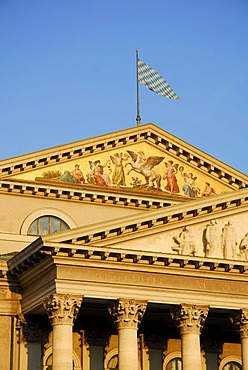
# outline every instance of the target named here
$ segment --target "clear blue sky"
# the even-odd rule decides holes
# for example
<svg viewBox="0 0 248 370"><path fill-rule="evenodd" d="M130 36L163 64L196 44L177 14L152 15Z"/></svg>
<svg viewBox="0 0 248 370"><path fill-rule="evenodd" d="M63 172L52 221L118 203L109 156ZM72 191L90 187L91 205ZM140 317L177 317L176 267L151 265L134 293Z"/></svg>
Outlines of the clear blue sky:
<svg viewBox="0 0 248 370"><path fill-rule="evenodd" d="M140 85L140 99L142 124L151 122L243 172L248 173L247 148L248 132L248 0L242 0L87 0L0 0L0 104L1 136L0 159L6 158L135 126L136 122L136 83L135 50L139 49L139 57L163 76L179 96L181 100L169 100L149 91L144 85Z"/></svg>

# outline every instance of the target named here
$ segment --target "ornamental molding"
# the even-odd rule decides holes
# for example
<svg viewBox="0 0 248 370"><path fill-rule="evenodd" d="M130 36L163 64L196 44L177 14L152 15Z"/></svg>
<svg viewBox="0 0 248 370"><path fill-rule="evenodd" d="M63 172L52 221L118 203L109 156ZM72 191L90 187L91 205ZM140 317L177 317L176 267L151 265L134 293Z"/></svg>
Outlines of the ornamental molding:
<svg viewBox="0 0 248 370"><path fill-rule="evenodd" d="M208 314L209 308L209 306L201 306L185 304L182 304L179 309L171 312L171 315L175 322L179 330L181 335L186 334L196 334L200 335L202 329Z"/></svg>
<svg viewBox="0 0 248 370"><path fill-rule="evenodd" d="M76 318L82 302L82 297L71 297L68 293L67 295L59 294L52 294L43 300L43 304L46 311L50 320L52 326L55 325L73 325L73 323Z"/></svg>
<svg viewBox="0 0 248 370"><path fill-rule="evenodd" d="M133 329L138 330L138 327L142 319L146 309L147 301L137 301L133 299L118 299L116 303L109 308L109 312L116 326L117 330L124 329Z"/></svg>

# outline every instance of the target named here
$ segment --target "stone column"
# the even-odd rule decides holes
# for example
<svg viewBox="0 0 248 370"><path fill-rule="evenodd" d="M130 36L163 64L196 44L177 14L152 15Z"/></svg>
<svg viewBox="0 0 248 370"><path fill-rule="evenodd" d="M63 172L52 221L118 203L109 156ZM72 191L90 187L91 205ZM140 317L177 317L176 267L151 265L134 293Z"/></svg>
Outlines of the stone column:
<svg viewBox="0 0 248 370"><path fill-rule="evenodd" d="M242 363L242 369L244 370L248 370L248 310L246 307L245 309L241 309L239 313L235 316L234 317L230 317L231 322L235 325L236 329L239 334L241 342Z"/></svg>
<svg viewBox="0 0 248 370"><path fill-rule="evenodd" d="M200 370L202 366L201 361L200 334L208 313L208 306L198 306L194 305L182 304L179 310L172 312L172 317L175 321L180 332L181 338L181 342L182 362L184 370Z"/></svg>
<svg viewBox="0 0 248 370"><path fill-rule="evenodd" d="M73 323L77 315L81 305L82 297L76 296L72 297L68 295L58 294L52 294L51 296L46 298L43 303L49 317L51 324L53 328L53 341L52 345L53 355L53 370L73 370L72 350L73 352L73 340L72 335Z"/></svg>
<svg viewBox="0 0 248 370"><path fill-rule="evenodd" d="M133 299L118 299L116 304L109 308L109 312L112 316L114 322L116 326L118 333L118 370L139 370L138 361L138 353L137 334L138 326L142 319L147 305L147 301L137 301Z"/></svg>

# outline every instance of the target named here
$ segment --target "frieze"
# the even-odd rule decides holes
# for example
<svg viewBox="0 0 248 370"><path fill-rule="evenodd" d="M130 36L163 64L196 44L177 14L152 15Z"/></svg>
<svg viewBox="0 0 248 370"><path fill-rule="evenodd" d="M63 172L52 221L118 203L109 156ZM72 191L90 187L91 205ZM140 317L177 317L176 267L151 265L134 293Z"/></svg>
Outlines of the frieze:
<svg viewBox="0 0 248 370"><path fill-rule="evenodd" d="M148 272L134 272L129 270L128 274L124 271L119 270L117 273L116 270L108 269L106 267L102 270L93 267L89 268L80 269L68 267L63 267L63 277L68 279L73 278L74 280L78 280L86 282L98 282L115 284L119 285L146 286L164 289L168 288L176 291L181 290L189 290L197 292L204 292L229 294L230 293L240 295L248 295L248 285L243 283L245 281L235 281L231 278L230 280L211 277L211 278L202 276L197 277L184 275L182 280L182 273L181 271L176 274L171 274L167 269L166 273Z"/></svg>

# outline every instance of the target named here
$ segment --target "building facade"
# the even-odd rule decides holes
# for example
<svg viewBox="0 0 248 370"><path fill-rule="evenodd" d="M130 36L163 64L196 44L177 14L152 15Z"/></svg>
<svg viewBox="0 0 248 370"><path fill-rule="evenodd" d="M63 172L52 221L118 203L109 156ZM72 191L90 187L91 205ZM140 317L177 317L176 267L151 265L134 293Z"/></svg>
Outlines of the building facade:
<svg viewBox="0 0 248 370"><path fill-rule="evenodd" d="M0 343L1 353L0 370L194 370L248 370L248 201L247 176L152 124L141 126L0 161Z"/></svg>

